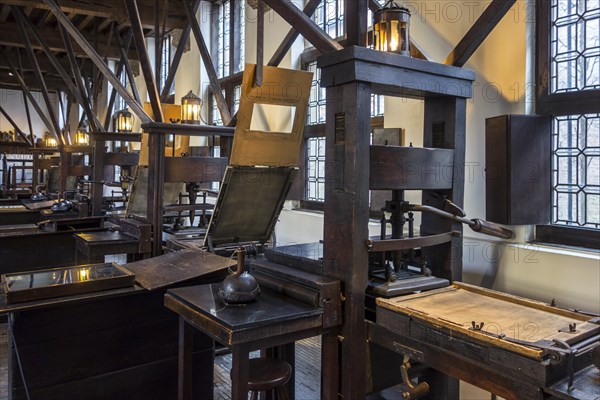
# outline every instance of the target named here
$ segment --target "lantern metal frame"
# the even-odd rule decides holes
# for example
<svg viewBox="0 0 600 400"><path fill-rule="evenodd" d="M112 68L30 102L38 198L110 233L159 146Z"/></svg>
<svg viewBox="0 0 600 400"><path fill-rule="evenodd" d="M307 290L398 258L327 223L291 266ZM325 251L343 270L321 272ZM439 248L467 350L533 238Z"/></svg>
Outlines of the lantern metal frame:
<svg viewBox="0 0 600 400"><path fill-rule="evenodd" d="M398 54L405 56L410 56L410 11L393 0L389 0L384 6L373 14L373 43L374 49Z"/></svg>
<svg viewBox="0 0 600 400"><path fill-rule="evenodd" d="M116 112L113 117L113 126L115 131L121 133L131 133L133 129L133 114L129 110L125 108Z"/></svg>
<svg viewBox="0 0 600 400"><path fill-rule="evenodd" d="M181 123L190 124L201 125L201 112L203 104L202 100L190 90L186 95L181 98Z"/></svg>
<svg viewBox="0 0 600 400"><path fill-rule="evenodd" d="M89 144L89 129L87 123L84 121L79 127L76 133L75 138L75 144L77 145L84 146Z"/></svg>
<svg viewBox="0 0 600 400"><path fill-rule="evenodd" d="M45 132L44 137L44 146L47 148L55 148L58 146L58 142L56 138L49 132Z"/></svg>

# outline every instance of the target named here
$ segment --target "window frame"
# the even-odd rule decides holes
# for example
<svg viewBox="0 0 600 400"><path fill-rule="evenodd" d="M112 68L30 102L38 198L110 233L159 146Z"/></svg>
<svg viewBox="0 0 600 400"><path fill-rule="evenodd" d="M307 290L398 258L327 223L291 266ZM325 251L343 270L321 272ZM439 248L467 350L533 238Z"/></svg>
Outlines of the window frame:
<svg viewBox="0 0 600 400"><path fill-rule="evenodd" d="M600 90L595 89L561 93L550 93L550 69L552 53L551 48L551 5L549 0L536 0L536 64L535 68L536 82L535 110L537 114L554 117L570 115L580 115L600 113L600 104L597 100L600 96ZM600 251L600 229L555 224L536 225L535 234L535 241L546 243L596 249ZM550 193L549 201L553 203L553 193Z"/></svg>

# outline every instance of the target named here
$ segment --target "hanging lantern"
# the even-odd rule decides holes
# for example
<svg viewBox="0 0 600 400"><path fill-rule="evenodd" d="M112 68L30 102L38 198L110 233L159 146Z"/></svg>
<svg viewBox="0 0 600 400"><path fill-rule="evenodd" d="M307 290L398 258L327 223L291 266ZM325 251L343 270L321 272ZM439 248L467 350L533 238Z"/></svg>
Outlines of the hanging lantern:
<svg viewBox="0 0 600 400"><path fill-rule="evenodd" d="M58 144L56 138L53 137L49 132L45 132L44 138L45 146L46 147L50 148L54 148L57 147Z"/></svg>
<svg viewBox="0 0 600 400"><path fill-rule="evenodd" d="M389 0L382 8L374 13L373 17L374 49L384 51L395 53L406 56L410 56L409 44L410 40L409 36L410 14L408 9L399 5L394 0Z"/></svg>
<svg viewBox="0 0 600 400"><path fill-rule="evenodd" d="M76 134L75 140L75 144L78 145L87 145L89 144L89 140L88 129L87 124L84 122L79 128Z"/></svg>
<svg viewBox="0 0 600 400"><path fill-rule="evenodd" d="M181 100L181 122L185 124L195 124L199 125L201 121L200 115L202 104L202 100L197 96L190 90Z"/></svg>
<svg viewBox="0 0 600 400"><path fill-rule="evenodd" d="M127 133L132 132L133 124L133 116L128 109L124 109L116 112L113 118L113 126L116 132Z"/></svg>

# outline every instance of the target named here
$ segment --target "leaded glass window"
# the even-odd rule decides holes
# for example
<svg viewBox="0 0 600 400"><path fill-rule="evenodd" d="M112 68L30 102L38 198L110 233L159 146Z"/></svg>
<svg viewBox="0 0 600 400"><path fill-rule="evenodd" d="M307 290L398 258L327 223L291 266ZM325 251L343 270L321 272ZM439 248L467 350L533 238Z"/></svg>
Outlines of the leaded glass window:
<svg viewBox="0 0 600 400"><path fill-rule="evenodd" d="M553 126L553 223L590 228L600 228L600 114L586 114L564 115L556 111ZM574 93L600 89L600 2L596 0L550 0L550 81L549 94Z"/></svg>
<svg viewBox="0 0 600 400"><path fill-rule="evenodd" d="M589 114L587 115L576 115L562 116L554 118L553 135L554 150L553 163L553 179L554 185L553 208L553 223L558 224L573 225L600 229L600 114Z"/></svg>
<svg viewBox="0 0 600 400"><path fill-rule="evenodd" d="M550 93L557 93L581 90L600 89L600 5L598 0L551 0L551 30L550 34L551 60L551 68Z"/></svg>
<svg viewBox="0 0 600 400"><path fill-rule="evenodd" d="M316 137L307 139L307 163L306 167L307 173L306 198L307 200L318 201L324 201L325 197L325 137Z"/></svg>

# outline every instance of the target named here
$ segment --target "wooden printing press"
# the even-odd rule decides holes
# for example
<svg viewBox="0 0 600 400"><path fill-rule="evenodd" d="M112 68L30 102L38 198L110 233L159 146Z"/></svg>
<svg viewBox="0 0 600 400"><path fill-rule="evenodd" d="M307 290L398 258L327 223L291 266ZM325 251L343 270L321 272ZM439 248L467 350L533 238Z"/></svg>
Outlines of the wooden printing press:
<svg viewBox="0 0 600 400"><path fill-rule="evenodd" d="M327 98L339 99L327 103L327 156L332 162L327 164L324 240L322 254L319 245L289 246L266 253L277 262L322 269L327 275L341 279L344 289L343 322L341 327L342 395L351 397L382 388L394 381L378 374L377 365L387 373L394 370L404 384L403 398L412 400L428 394L429 398L458 399L458 378L508 399L598 398L599 371L590 364L600 337L600 321L596 318L485 289L462 284L462 225L466 224L474 231L507 239L512 233L486 221L466 218L463 209L464 187L466 99L472 96L473 71L352 46L340 51L322 55L317 61ZM372 93L421 99L424 107L423 148L368 145L369 100ZM380 236L368 238L367 232L370 189L388 193ZM421 190L421 205L408 203L403 194L408 190ZM364 364L369 364L369 350L361 348L366 337L369 344L372 370L366 383ZM422 214L417 236L413 218L416 211Z"/></svg>

